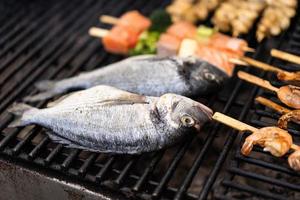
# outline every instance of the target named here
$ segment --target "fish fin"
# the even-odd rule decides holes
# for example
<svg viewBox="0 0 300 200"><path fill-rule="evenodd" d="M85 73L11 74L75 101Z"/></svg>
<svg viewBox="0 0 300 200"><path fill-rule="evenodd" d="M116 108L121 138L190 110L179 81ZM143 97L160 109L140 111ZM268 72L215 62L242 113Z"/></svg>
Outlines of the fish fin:
<svg viewBox="0 0 300 200"><path fill-rule="evenodd" d="M65 99L74 93L76 92L71 92L73 93L67 94L53 101L48 103L47 106L49 108L54 106L58 104Z"/></svg>
<svg viewBox="0 0 300 200"><path fill-rule="evenodd" d="M53 91L46 91L48 92L44 92L36 94L37 95L28 96L24 98L23 97L23 101L28 102L33 102L45 100L49 99L57 95L58 95L58 93Z"/></svg>
<svg viewBox="0 0 300 200"><path fill-rule="evenodd" d="M134 100L120 99L112 100L114 99L100 102L102 104L100 105L107 106L121 105L132 104L148 104L148 102L147 102L143 99L134 99Z"/></svg>
<svg viewBox="0 0 300 200"><path fill-rule="evenodd" d="M56 82L55 81L45 80L44 81L40 81L36 83L35 82L35 87L40 91L46 91L53 90L54 86L55 88L55 84Z"/></svg>
<svg viewBox="0 0 300 200"><path fill-rule="evenodd" d="M86 147L82 146L71 141L54 133L55 132L47 131L46 132L46 133L53 142L62 144L63 145L68 148L73 148L92 151L96 152L94 151L96 150Z"/></svg>
<svg viewBox="0 0 300 200"><path fill-rule="evenodd" d="M38 110L38 109L26 104L22 103L16 103L18 104L13 104L13 106L7 110L9 112L15 115L16 117L13 122L12 122L7 126L10 127L17 127L24 126L29 124L28 121L24 120L23 117L24 113L29 111L32 110Z"/></svg>

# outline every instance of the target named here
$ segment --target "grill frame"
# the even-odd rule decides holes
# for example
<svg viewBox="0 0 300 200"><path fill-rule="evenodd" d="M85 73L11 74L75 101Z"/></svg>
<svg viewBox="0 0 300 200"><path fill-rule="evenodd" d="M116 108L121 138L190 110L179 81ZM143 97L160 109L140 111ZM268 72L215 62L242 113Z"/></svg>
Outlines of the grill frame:
<svg viewBox="0 0 300 200"><path fill-rule="evenodd" d="M42 171L48 176L57 176L73 182L79 179L79 183L91 188L96 185L113 192L122 194L129 198L133 197L144 199L204 199L211 198L213 187L223 188L225 192L214 197L220 199L229 199L228 190L234 188L264 197L279 199L284 198L276 194L268 193L246 186L242 186L232 181L237 174L270 182L269 177L261 177L257 174L246 173L237 168L243 161L265 166L293 175L297 174L287 168L242 156L239 152L240 146L245 136L237 135L237 132L226 128L226 133L222 132L224 126L216 123L206 128L210 132L205 137L188 171L177 187L168 186L172 178L178 170L191 146L191 142L198 141L198 137L192 136L183 143L174 148L175 153L168 165L166 172L158 182L154 181L150 178L165 155L165 151L139 156L127 156L120 170L112 166L123 160L117 155L107 155L104 163L96 163L99 153L90 153L83 159L78 157L82 151L75 149L67 149L59 144L50 145L50 139L46 136L36 145L31 144L32 140L43 131L40 127L31 127L27 132L26 136L20 139L16 136L25 129L4 129L14 117L5 112L6 108L23 96L37 92L32 86L34 82L40 79L69 77L82 70L90 70L121 59L121 56L112 56L105 52L99 43L87 36L87 28L95 24L103 26L97 22L97 16L106 13L117 16L127 10L138 8L147 15L153 8L165 6L168 2L138 1L128 0L120 2L115 0L109 1L103 1L88 0L81 4L79 0L70 6L67 1L50 1L49 5L56 4L47 11L47 5L37 1L29 5L18 17L6 12L7 16L13 16L0 30L0 47L4 46L4 50L0 48L0 87L6 89L0 93L0 130L0 157L6 160L12 160L33 170ZM233 78L228 85L232 92L230 96L222 94L210 96L208 100L200 99L213 107L216 101L222 104L221 109L216 110L233 116L241 120L257 126L266 125L246 118L254 109L258 115L266 111L256 108L252 101L257 94L275 97L254 86L250 86L240 80ZM225 138L223 149L219 152L215 163L212 167L204 185L199 190L199 194L194 194L187 192L194 180L196 175L203 166L216 138L221 136ZM262 57L271 46L294 52L285 46L284 41L289 37L290 45L299 46L294 40L300 37L294 29L300 30L299 16L297 16L292 24L291 28L279 37L279 42L271 39L258 46L254 58L265 59L269 64L274 62L269 56ZM145 157L149 157L147 166L139 176L132 173L140 160ZM240 102L239 94L246 85L251 89L246 103ZM263 72L248 68L244 69L263 77L270 77L270 73ZM46 14L34 21L40 15L33 13L26 16L26 9L35 9ZM22 20L19 25L6 35L4 34L21 18ZM12 3L10 11L21 10L22 6L16 3L16 7ZM88 173L93 167L100 168L94 177ZM51 16L62 7L66 9L64 14ZM299 185L285 184L284 186L299 190ZM254 46L252 31L247 39ZM58 23L49 35L45 34L55 23ZM43 106L47 103L43 101L33 105L39 107ZM235 107L239 108L239 115L231 112ZM291 130L293 136L299 136L299 131ZM34 36L27 40L27 34L33 32ZM34 32L43 22L47 25ZM225 173L223 181L219 181L221 173ZM23 33L14 38L16 34L25 28ZM226 159L229 158L226 167L222 166ZM271 114L270 118L278 118L278 115ZM255 151L261 153L261 149L255 147ZM16 74L20 74L22 79L18 80ZM0 17L0 21L5 21L5 17ZM79 167L75 167L78 162L82 163ZM273 80L276 85L282 84ZM108 174L115 178L110 179ZM87 10L86 15L81 15ZM284 182L276 182L280 185ZM5 47L7 43L11 46ZM32 19L35 23L30 23ZM15 42L11 42L12 37ZM22 39L27 41L22 43ZM19 72L24 69L24 73Z"/></svg>

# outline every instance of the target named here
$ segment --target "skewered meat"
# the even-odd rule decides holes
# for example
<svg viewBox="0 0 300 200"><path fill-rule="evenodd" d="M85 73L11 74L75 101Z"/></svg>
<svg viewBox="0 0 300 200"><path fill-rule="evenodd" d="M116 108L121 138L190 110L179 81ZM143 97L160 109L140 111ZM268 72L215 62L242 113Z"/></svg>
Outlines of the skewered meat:
<svg viewBox="0 0 300 200"><path fill-rule="evenodd" d="M258 25L256 33L257 40L260 41L263 39L267 36L274 36L278 35L284 30L288 28L290 24L290 19L296 14L297 2L296 0L266 0L267 4L268 7L264 10L262 17L258 23Z"/></svg>
<svg viewBox="0 0 300 200"><path fill-rule="evenodd" d="M127 12L121 16L118 20L117 26L122 26L131 27L131 28L136 30L139 33L141 33L146 30L151 26L151 21L146 17L141 14L137 11L133 10L135 11L131 11Z"/></svg>
<svg viewBox="0 0 300 200"><path fill-rule="evenodd" d="M288 164L289 162L290 167L296 171L300 171L300 150L296 150L296 151L289 155L288 160Z"/></svg>
<svg viewBox="0 0 300 200"><path fill-rule="evenodd" d="M252 27L254 22L266 4L262 1L258 0L249 0L245 1L235 0L230 0L223 3L216 11L213 17L212 21L216 27L220 30L225 32L232 31L233 36L237 36L241 34L246 34Z"/></svg>
<svg viewBox="0 0 300 200"><path fill-rule="evenodd" d="M174 22L183 21L187 21L193 23L197 21L198 20L204 20L208 17L209 13L218 7L223 0L197 0L199 1L191 0L174 0L171 5L170 4L167 8L167 12L172 16L172 21Z"/></svg>
<svg viewBox="0 0 300 200"><path fill-rule="evenodd" d="M280 100L280 101L289 106L296 109L300 109L300 88L295 86L290 85L279 87L281 88L277 88L271 85L269 81L265 80L255 76L242 71L239 71L238 73L238 77L249 82L254 84L272 91L277 93L277 95Z"/></svg>
<svg viewBox="0 0 300 200"><path fill-rule="evenodd" d="M291 135L286 131L277 127L264 127L255 132L254 131L251 135L247 137L242 147L241 151L243 155L249 155L252 150L254 145L258 145L264 148L264 151L268 151L269 152L273 155L277 157L280 157L287 153L291 147L293 143L293 141Z"/></svg>
<svg viewBox="0 0 300 200"><path fill-rule="evenodd" d="M106 50L113 53L120 54L128 54L129 50L135 46L138 40L138 38L139 34L131 28L123 26L115 26L109 31L107 35L106 35L102 38L102 42Z"/></svg>
<svg viewBox="0 0 300 200"><path fill-rule="evenodd" d="M286 86L280 87L277 93L278 97L282 102L291 107L296 109L300 109L300 87L292 86L293 85L288 85Z"/></svg>
<svg viewBox="0 0 300 200"><path fill-rule="evenodd" d="M288 122L293 121L299 123L300 123L300 110L293 110L295 111L291 111L283 115L279 118L278 125L280 128L287 129L288 125Z"/></svg>
<svg viewBox="0 0 300 200"><path fill-rule="evenodd" d="M283 114L280 118L278 122L278 126L283 129L287 129L288 123L288 122L292 121L298 123L300 123L300 110L293 110L293 111L284 107L265 98L261 97L257 97L255 100L260 103L276 111L281 114Z"/></svg>

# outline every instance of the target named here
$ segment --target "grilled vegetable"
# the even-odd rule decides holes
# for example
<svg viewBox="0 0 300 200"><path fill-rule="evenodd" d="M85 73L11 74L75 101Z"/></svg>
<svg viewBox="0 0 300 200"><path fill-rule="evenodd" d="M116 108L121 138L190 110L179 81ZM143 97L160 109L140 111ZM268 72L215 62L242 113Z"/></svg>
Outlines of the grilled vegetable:
<svg viewBox="0 0 300 200"><path fill-rule="evenodd" d="M147 31L141 34L138 42L135 46L134 48L129 51L129 55L134 55L151 54L155 54L156 52L156 46L157 42L159 39L160 33L152 31Z"/></svg>

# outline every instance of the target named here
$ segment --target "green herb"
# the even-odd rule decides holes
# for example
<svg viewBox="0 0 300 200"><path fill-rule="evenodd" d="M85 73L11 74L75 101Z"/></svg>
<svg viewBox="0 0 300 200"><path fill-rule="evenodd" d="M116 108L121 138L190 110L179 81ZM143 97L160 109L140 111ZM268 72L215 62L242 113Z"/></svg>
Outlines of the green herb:
<svg viewBox="0 0 300 200"><path fill-rule="evenodd" d="M159 9L160 10L156 10L150 15L149 19L150 18L152 24L150 28L149 29L150 32L153 31L161 33L165 32L168 27L172 24L171 18L170 16L165 10Z"/></svg>
<svg viewBox="0 0 300 200"><path fill-rule="evenodd" d="M132 55L150 54L155 54L156 52L156 44L159 39L160 34L159 32L149 31L145 31L140 35L139 40L135 47L131 50L130 50L129 54Z"/></svg>

